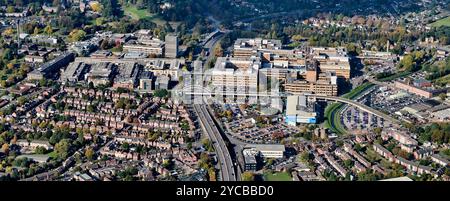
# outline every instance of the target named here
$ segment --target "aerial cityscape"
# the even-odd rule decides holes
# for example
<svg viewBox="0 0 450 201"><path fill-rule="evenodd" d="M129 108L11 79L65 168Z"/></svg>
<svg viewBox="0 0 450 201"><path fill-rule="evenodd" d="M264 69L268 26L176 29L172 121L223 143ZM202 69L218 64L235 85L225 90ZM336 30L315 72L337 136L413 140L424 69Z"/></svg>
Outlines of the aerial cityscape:
<svg viewBox="0 0 450 201"><path fill-rule="evenodd" d="M450 0L102 0L0 0L0 181L450 181Z"/></svg>

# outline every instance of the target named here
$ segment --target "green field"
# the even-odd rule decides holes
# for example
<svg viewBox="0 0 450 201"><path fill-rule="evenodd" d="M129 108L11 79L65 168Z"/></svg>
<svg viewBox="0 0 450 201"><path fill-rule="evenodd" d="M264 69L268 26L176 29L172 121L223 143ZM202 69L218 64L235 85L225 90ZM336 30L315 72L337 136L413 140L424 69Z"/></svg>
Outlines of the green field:
<svg viewBox="0 0 450 201"><path fill-rule="evenodd" d="M450 16L447 17L442 19L441 19L435 22L431 23L431 26L436 27L446 26L450 26Z"/></svg>
<svg viewBox="0 0 450 201"><path fill-rule="evenodd" d="M125 6L127 7L123 7L125 14L130 15L132 18L137 20L152 16L146 9L138 9L137 7L133 6Z"/></svg>
<svg viewBox="0 0 450 201"><path fill-rule="evenodd" d="M165 23L165 21L156 15L149 12L148 10L144 9L138 9L137 7L133 6L124 6L123 9L126 15L132 16L130 17L136 20L138 20L146 18L151 19L151 21L158 25L164 25Z"/></svg>
<svg viewBox="0 0 450 201"><path fill-rule="evenodd" d="M340 112L343 108L344 104L342 103L332 103L325 108L325 128L327 128L336 133L341 135L346 134L346 131L341 124L339 119L339 115L335 115L340 113Z"/></svg>
<svg viewBox="0 0 450 201"><path fill-rule="evenodd" d="M58 158L58 156L56 152L54 151L53 151L49 153L48 154L49 157L54 159Z"/></svg>
<svg viewBox="0 0 450 201"><path fill-rule="evenodd" d="M291 175L287 172L277 172L275 173L265 173L264 176L264 180L267 181L292 181L292 179Z"/></svg>

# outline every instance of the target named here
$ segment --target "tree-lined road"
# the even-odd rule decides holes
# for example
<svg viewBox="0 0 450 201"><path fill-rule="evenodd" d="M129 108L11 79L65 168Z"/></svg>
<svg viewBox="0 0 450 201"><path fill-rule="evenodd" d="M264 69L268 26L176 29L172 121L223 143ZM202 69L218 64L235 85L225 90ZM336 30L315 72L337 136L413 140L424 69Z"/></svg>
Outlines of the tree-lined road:
<svg viewBox="0 0 450 201"><path fill-rule="evenodd" d="M218 157L218 161L220 169L222 181L236 181L236 177L234 165L232 160L228 149L219 131L214 123L212 118L207 109L205 105L201 105L195 104L194 109L197 114L202 128L205 132L211 141L215 149L215 151Z"/></svg>

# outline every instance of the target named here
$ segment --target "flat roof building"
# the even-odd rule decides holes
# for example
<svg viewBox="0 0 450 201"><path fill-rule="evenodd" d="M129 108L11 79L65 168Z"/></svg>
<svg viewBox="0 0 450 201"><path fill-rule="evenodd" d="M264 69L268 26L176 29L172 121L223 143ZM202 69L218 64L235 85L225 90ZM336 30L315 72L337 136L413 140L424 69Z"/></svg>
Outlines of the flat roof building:
<svg viewBox="0 0 450 201"><path fill-rule="evenodd" d="M280 144L247 144L244 149L247 148L253 148L258 151L259 151L262 157L267 158L283 158L285 150L285 146Z"/></svg>
<svg viewBox="0 0 450 201"><path fill-rule="evenodd" d="M134 89L134 88L137 83L137 79L140 71L139 67L137 63L124 63L117 65L117 69L116 67L118 73L115 77L114 81L113 88L121 88Z"/></svg>
<svg viewBox="0 0 450 201"><path fill-rule="evenodd" d="M156 38L149 36L142 36L136 40L130 41L123 45L123 49L125 52L132 53L142 53L148 55L146 56L158 57L163 55L164 49L164 43L160 40Z"/></svg>
<svg viewBox="0 0 450 201"><path fill-rule="evenodd" d="M97 63L92 65L91 68L90 72L86 74L86 79L88 83L92 82L94 86L97 86L101 84L106 85L112 82L113 74L115 67L113 63L103 62L105 63Z"/></svg>
<svg viewBox="0 0 450 201"><path fill-rule="evenodd" d="M72 62L61 74L60 80L64 83L75 83L84 79L84 75L89 69L89 65L86 64L81 62Z"/></svg>
<svg viewBox="0 0 450 201"><path fill-rule="evenodd" d="M169 89L170 85L170 79L169 77L165 75L161 75L156 78L155 85L155 89L167 89L165 90Z"/></svg>
<svg viewBox="0 0 450 201"><path fill-rule="evenodd" d="M235 41L233 49L233 56L236 57L247 57L256 56L256 55L259 51L268 50L278 50L282 49L282 45L281 40L266 39L258 38L251 39L249 38L240 38Z"/></svg>
<svg viewBox="0 0 450 201"><path fill-rule="evenodd" d="M139 87L138 89L145 92L151 92L153 89L154 91L154 85L155 77L154 77L152 72L150 71L144 71L140 74L139 83Z"/></svg>
<svg viewBox="0 0 450 201"><path fill-rule="evenodd" d="M28 72L27 79L30 80L39 80L44 78L48 78L55 73L59 71L59 69L67 65L74 60L75 56L75 54L70 52L67 52L50 61L42 65L38 68L29 73Z"/></svg>
<svg viewBox="0 0 450 201"><path fill-rule="evenodd" d="M378 181L414 181L408 177L404 176L405 177L398 177L386 179L380 180Z"/></svg>
<svg viewBox="0 0 450 201"><path fill-rule="evenodd" d="M315 124L317 121L317 105L315 101L316 100L309 99L305 96L301 95L303 96L288 96L287 99L286 110L285 121L287 124L295 126L298 123L302 123Z"/></svg>
<svg viewBox="0 0 450 201"><path fill-rule="evenodd" d="M178 41L178 37L175 35L167 34L165 37L165 57L170 58L177 58L178 56L178 52L179 50L178 45L179 47Z"/></svg>
<svg viewBox="0 0 450 201"><path fill-rule="evenodd" d="M216 62L214 69L212 71L212 84L218 91L223 91L227 94L234 95L241 94L245 96L253 92L256 92L258 85L258 71L261 64L258 58L247 59L243 59L226 57L219 57Z"/></svg>
<svg viewBox="0 0 450 201"><path fill-rule="evenodd" d="M259 151L258 151L255 149L249 148L251 149L245 149L243 150L244 162L244 167L245 171L256 171L257 167L257 156L259 155Z"/></svg>
<svg viewBox="0 0 450 201"><path fill-rule="evenodd" d="M318 75L318 79L314 82L310 80L291 78L287 79L285 85L285 91L295 95L308 94L314 94L326 96L337 96L338 92L337 77L334 75L328 73L326 74L322 73Z"/></svg>

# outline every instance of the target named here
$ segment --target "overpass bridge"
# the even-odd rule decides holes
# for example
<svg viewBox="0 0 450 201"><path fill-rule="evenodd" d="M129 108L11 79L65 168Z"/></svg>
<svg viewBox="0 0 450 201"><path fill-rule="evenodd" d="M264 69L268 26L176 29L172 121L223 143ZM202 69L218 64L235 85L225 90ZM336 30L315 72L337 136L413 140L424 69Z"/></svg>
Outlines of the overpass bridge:
<svg viewBox="0 0 450 201"><path fill-rule="evenodd" d="M394 123L399 124L402 122L396 119L391 116L381 112L368 106L352 100L340 97L321 96L313 95L311 95L319 99L329 101L341 102L342 103L350 105L356 107L361 110L367 112L376 116L384 119Z"/></svg>
<svg viewBox="0 0 450 201"><path fill-rule="evenodd" d="M247 93L243 92L243 93L236 92L212 91L208 89L200 89L196 90L196 89L192 90L192 88L188 87L188 91L182 91L183 95L201 96L213 97L216 96L238 96L251 97L281 98L293 95L288 93L283 92L261 93L253 93L251 92ZM396 124L400 124L401 122L400 120L396 119L389 115L372 108L357 101L341 97L327 96L320 95L314 94L303 94L309 97L314 97L319 100L330 101L338 102L350 105L356 107L361 110L367 112L376 116L384 119Z"/></svg>

